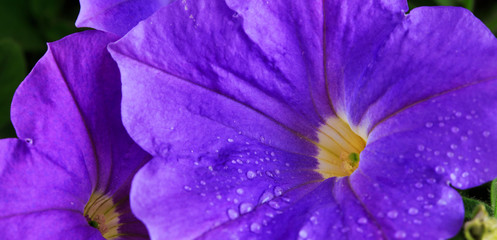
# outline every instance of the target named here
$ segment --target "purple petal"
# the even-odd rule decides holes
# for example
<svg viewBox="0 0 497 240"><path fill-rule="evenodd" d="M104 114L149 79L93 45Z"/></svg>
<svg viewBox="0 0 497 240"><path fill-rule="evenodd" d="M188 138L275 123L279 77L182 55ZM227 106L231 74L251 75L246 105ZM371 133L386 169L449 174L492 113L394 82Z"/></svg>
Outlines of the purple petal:
<svg viewBox="0 0 497 240"><path fill-rule="evenodd" d="M128 194L132 176L150 157L133 142L127 134L120 120L120 81L117 67L106 50L106 45L117 37L102 32L87 31L72 35L59 41L49 44L49 50L17 90L12 105L12 121L20 140L5 140L0 148L3 152L0 167L0 195L1 219L11 226L24 216L31 221L41 218L47 213L47 219L58 219L72 225L76 229L86 227L92 233L95 229L89 226L83 214L83 210L92 193L99 192L113 197L114 202L119 202L118 211L129 209ZM23 236L24 232L37 231L38 227L23 226L16 230L8 229L9 234ZM142 227L126 228L127 233L137 233L146 235L146 230ZM46 222L52 224L52 228L47 228L46 234L55 234L61 231L55 222ZM69 216L74 217L74 212L79 213L79 220L65 219ZM122 218L133 217L128 210ZM67 210L73 214L63 213ZM60 238L68 237L63 234Z"/></svg>
<svg viewBox="0 0 497 240"><path fill-rule="evenodd" d="M76 22L76 27L88 27L116 34L120 36L123 36L139 22L145 19L164 6L170 3L173 0L80 0L81 9Z"/></svg>
<svg viewBox="0 0 497 240"><path fill-rule="evenodd" d="M123 79L123 120L132 138L157 158L138 173L133 184L132 207L156 238L194 237L215 239L229 236L235 238L283 239L300 237L350 239L369 237L373 239L412 238L438 239L453 236L460 228L464 216L461 198L449 184L460 188L468 188L495 177L497 169L477 167L483 157L491 161L495 122L480 119L495 118L490 109L494 108L492 74L494 70L495 38L465 11L452 8L419 9L406 16L404 12L407 7L405 1L363 3L336 1L326 2L323 7L313 3L245 2L228 1L227 5L210 1L181 2L170 5L140 24L125 37L109 47L120 68ZM317 140L318 127L334 114L333 109L367 140L358 170L348 177L323 180L315 172L317 147L312 143ZM273 162L256 162L255 152L267 154L274 151L282 157ZM281 177L252 180L248 177L268 170L280 170ZM460 134L462 130L481 134L464 144ZM446 127L426 129L426 124L441 117ZM430 159L418 151L422 149L435 154L435 148L446 155ZM455 19L465 19L460 31L448 27ZM467 32L471 46L461 47L460 37ZM285 194L275 198L274 187L284 184ZM443 100L446 90L458 90L455 97ZM480 68L475 61L478 55L488 61ZM433 19L433 24L421 25L421 18ZM471 114L472 121L455 118ZM434 26L441 26L441 36L434 32ZM420 101L428 97L440 102ZM462 55L448 55L457 49ZM432 75L440 84L430 82ZM474 174L462 171L474 168Z"/></svg>
<svg viewBox="0 0 497 240"><path fill-rule="evenodd" d="M345 109L351 122L360 125L361 131L366 132L385 119L406 107L458 88L495 78L497 77L497 40L487 28L466 9L450 7L437 7L435 8L421 8L415 9L408 14L402 24L396 27L382 47L378 49L360 78L356 78L350 81L355 83L349 88L345 89L350 99L346 100Z"/></svg>
<svg viewBox="0 0 497 240"><path fill-rule="evenodd" d="M116 44L110 46L111 53L121 67L123 78L123 121L136 141L149 152L156 152L160 149L166 148L167 142L183 141L184 137L182 131L189 131L180 128L185 119L191 119L189 128L195 129L194 125L201 126L208 126L221 123L220 130L211 129L218 135L206 135L196 131L189 132L191 139L218 137L225 139L236 137L224 130L226 125L242 135L247 135L279 148L296 150L309 147L302 143L306 140L316 140L316 128L325 121L316 111L310 93L307 89L309 82L319 71L310 66L314 75L306 75L305 64L306 60L298 49L299 60L296 64L302 67L295 68L294 63L282 61L281 70L266 53L244 33L242 26L243 18L234 16L234 12L221 2L217 1L200 4L183 3L178 1L163 9L157 14L140 24L128 35ZM155 113L148 115L147 111L137 110L135 106L145 106ZM286 72L292 67L300 70L285 76ZM212 29L222 29L220 33L213 35ZM319 101L327 101L325 96L320 96ZM201 143L205 141L192 141L187 144ZM331 115L330 109L325 113ZM191 114L200 116L194 118ZM192 120L199 118L204 120ZM304 153L310 152L304 149Z"/></svg>

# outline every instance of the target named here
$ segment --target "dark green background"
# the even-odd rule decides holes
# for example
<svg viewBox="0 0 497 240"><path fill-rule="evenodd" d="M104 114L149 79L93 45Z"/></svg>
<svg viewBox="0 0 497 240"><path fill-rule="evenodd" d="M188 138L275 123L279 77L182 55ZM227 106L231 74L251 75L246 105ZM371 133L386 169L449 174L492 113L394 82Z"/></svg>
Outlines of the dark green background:
<svg viewBox="0 0 497 240"><path fill-rule="evenodd" d="M45 52L47 50L46 43L57 40L74 32L83 30L73 27L79 10L79 1L73 0L0 0L0 138L15 137L15 132L10 122L10 104L16 88ZM461 6L469 9L480 19L496 34L497 30L497 0L408 0L411 9L419 6L452 5ZM460 192L463 196L471 198L465 200L466 209L471 209L474 201L470 199L476 199L489 203L489 183L478 187ZM463 239L460 235L457 239Z"/></svg>

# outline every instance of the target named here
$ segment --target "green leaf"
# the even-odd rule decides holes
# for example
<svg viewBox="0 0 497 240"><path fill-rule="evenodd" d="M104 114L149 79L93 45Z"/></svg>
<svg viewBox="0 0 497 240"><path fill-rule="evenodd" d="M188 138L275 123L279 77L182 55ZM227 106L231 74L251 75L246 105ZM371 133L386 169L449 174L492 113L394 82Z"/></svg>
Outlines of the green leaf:
<svg viewBox="0 0 497 240"><path fill-rule="evenodd" d="M491 182L490 191L490 198L492 211L489 211L494 217L497 216L497 179L495 179Z"/></svg>
<svg viewBox="0 0 497 240"><path fill-rule="evenodd" d="M19 44L10 39L0 39L0 81L1 85L0 90L0 138L10 137L14 137L15 135L13 128L10 122L10 107L12 98L17 87L24 78L26 74L26 62L23 53Z"/></svg>
<svg viewBox="0 0 497 240"><path fill-rule="evenodd" d="M479 205L483 205L486 208L487 212L492 212L492 208L487 204L478 200L466 197L462 197L463 199L464 206L465 212L465 219L470 219L474 218L475 212L475 208L476 210Z"/></svg>

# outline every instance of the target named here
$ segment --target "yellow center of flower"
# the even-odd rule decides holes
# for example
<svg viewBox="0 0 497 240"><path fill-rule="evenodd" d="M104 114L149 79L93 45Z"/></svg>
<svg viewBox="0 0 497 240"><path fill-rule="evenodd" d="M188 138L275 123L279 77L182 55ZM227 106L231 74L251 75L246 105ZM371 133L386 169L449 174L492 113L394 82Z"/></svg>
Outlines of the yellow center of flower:
<svg viewBox="0 0 497 240"><path fill-rule="evenodd" d="M359 167L360 154L366 145L366 139L362 138L354 132L346 122L341 119L336 117L331 117L324 125L319 128L318 135L319 140L317 143L319 150L317 157L319 164L317 171L326 178L334 177L349 176Z"/></svg>
<svg viewBox="0 0 497 240"><path fill-rule="evenodd" d="M118 229L120 225L119 222L119 214L114 207L118 206L113 202L112 198L98 192L94 192L91 196L84 209L84 215L88 221L89 225L96 228L101 232L102 236L106 239L114 239L119 237Z"/></svg>

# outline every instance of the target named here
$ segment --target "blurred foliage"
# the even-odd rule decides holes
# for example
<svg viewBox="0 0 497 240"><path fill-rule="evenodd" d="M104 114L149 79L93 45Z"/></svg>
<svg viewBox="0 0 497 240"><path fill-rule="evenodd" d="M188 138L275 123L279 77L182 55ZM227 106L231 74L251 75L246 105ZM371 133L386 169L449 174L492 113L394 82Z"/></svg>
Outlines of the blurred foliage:
<svg viewBox="0 0 497 240"><path fill-rule="evenodd" d="M79 30L74 25L75 20L79 10L79 5L78 0L0 0L0 82L1 86L0 91L0 138L15 137L15 132L10 121L10 105L14 92L17 87L37 61L47 51L46 42L52 42Z"/></svg>

